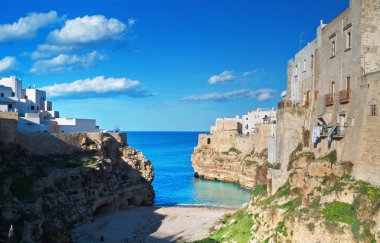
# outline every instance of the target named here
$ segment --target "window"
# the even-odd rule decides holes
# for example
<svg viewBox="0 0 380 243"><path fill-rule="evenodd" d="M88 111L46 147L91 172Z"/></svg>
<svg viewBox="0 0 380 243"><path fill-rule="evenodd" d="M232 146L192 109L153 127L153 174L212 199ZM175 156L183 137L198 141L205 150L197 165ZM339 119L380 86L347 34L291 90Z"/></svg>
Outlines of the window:
<svg viewBox="0 0 380 243"><path fill-rule="evenodd" d="M211 138L207 138L207 144L210 144L211 142Z"/></svg>
<svg viewBox="0 0 380 243"><path fill-rule="evenodd" d="M306 72L306 59L304 59L303 66L303 72Z"/></svg>
<svg viewBox="0 0 380 243"><path fill-rule="evenodd" d="M335 92L335 82L332 82L331 85L330 90L330 94L334 94Z"/></svg>
<svg viewBox="0 0 380 243"><path fill-rule="evenodd" d="M336 53L336 43L334 39L331 43L331 57L335 57Z"/></svg>
<svg viewBox="0 0 380 243"><path fill-rule="evenodd" d="M15 97L15 92L12 92L12 97Z"/></svg>
<svg viewBox="0 0 380 243"><path fill-rule="evenodd" d="M314 56L312 54L311 56L311 70L313 67L313 63L314 65L313 60Z"/></svg>
<svg viewBox="0 0 380 243"><path fill-rule="evenodd" d="M372 104L371 106L370 104L370 111L369 115L372 116L377 116L377 105L376 104Z"/></svg>
<svg viewBox="0 0 380 243"><path fill-rule="evenodd" d="M39 106L37 106L37 110L39 110Z"/></svg>
<svg viewBox="0 0 380 243"><path fill-rule="evenodd" d="M25 95L25 99L28 99L28 97L29 96Z"/></svg>
<svg viewBox="0 0 380 243"><path fill-rule="evenodd" d="M31 105L30 110L34 110L34 106L32 106Z"/></svg>
<svg viewBox="0 0 380 243"><path fill-rule="evenodd" d="M4 97L4 93L0 93L2 94L0 96L3 97Z"/></svg>
<svg viewBox="0 0 380 243"><path fill-rule="evenodd" d="M350 89L350 77L346 77L346 90L349 91Z"/></svg>
<svg viewBox="0 0 380 243"><path fill-rule="evenodd" d="M12 104L8 104L8 109L12 109L12 107L13 109Z"/></svg>
<svg viewBox="0 0 380 243"><path fill-rule="evenodd" d="M351 49L352 45L352 36L351 31L347 31L346 34L346 49Z"/></svg>

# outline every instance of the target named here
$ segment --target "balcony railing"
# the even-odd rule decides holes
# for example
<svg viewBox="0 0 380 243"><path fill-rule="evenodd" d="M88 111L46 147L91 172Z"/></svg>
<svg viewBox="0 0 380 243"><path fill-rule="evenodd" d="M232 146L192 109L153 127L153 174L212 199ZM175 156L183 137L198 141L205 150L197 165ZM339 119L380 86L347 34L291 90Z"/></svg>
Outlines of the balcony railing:
<svg viewBox="0 0 380 243"><path fill-rule="evenodd" d="M346 103L350 101L351 97L351 91L349 90L343 90L339 92L339 99L340 103Z"/></svg>
<svg viewBox="0 0 380 243"><path fill-rule="evenodd" d="M325 104L326 106L330 106L334 104L334 98L333 94L329 94L325 95Z"/></svg>
<svg viewBox="0 0 380 243"><path fill-rule="evenodd" d="M285 101L278 103L278 109L280 110L286 108L291 108L292 106L292 102L288 100L289 101Z"/></svg>

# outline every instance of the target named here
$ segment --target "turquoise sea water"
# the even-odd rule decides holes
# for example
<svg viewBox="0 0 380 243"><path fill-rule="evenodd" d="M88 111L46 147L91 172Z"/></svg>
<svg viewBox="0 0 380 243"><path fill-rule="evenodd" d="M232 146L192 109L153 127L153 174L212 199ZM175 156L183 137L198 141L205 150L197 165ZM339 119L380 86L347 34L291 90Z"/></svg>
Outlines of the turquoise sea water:
<svg viewBox="0 0 380 243"><path fill-rule="evenodd" d="M199 132L128 132L128 141L129 145L143 153L154 165L155 178L153 184L156 195L154 203L157 206L180 205L200 205L215 206L238 207L250 200L250 192L234 184L215 181L208 181L194 178L194 172L191 163L191 155L197 142Z"/></svg>

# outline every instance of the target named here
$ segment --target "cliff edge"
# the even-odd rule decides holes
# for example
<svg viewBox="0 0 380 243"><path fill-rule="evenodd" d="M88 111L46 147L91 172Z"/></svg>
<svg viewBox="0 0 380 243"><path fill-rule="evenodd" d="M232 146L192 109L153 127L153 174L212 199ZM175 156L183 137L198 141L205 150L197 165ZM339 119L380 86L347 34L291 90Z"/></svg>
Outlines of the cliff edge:
<svg viewBox="0 0 380 243"><path fill-rule="evenodd" d="M354 179L351 175L353 164L347 161L338 161L336 151L317 159L313 152L305 150L295 150L290 157L289 165L285 169L289 172L289 177L285 184L273 195L269 194L265 185L256 186L253 191L253 200L233 214L227 217L217 226L209 238L199 242L378 242L380 238L380 188L372 185L367 182Z"/></svg>
<svg viewBox="0 0 380 243"><path fill-rule="evenodd" d="M75 226L87 222L100 213L127 207L131 205L152 205L154 194L152 186L153 176L153 166L142 154L117 138L114 134L83 134L62 135L65 139L59 138L59 142L69 141L76 146L71 145L72 150L65 147L50 145L55 149L53 154L46 152L39 146L34 153L24 147L38 147L38 139L33 146L25 146L26 142L0 145L0 243L9 240L13 242L70 242L69 230ZM58 138L54 135L49 141L47 133L34 136L41 136L51 143ZM59 151L60 148L66 148L65 151ZM30 140L32 135L26 135Z"/></svg>
<svg viewBox="0 0 380 243"><path fill-rule="evenodd" d="M267 184L267 150L265 149L259 153L257 153L253 150L248 155L235 148L231 148L225 152L218 152L208 146L204 146L200 145L195 148L191 158L196 177L211 180L218 180L220 181L237 183L242 187L249 189L253 188L259 184Z"/></svg>

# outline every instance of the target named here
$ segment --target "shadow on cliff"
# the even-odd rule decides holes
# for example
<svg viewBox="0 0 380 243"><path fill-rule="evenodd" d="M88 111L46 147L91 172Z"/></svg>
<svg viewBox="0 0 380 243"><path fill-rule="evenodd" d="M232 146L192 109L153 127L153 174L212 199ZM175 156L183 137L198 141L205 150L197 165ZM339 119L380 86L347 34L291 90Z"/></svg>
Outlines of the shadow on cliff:
<svg viewBox="0 0 380 243"><path fill-rule="evenodd" d="M117 159L108 162L107 157L120 158L117 141L112 137L107 141L111 146L100 151L94 151L88 150L87 141L82 142L83 134L61 134L62 139L48 133L24 133L18 134L18 140L0 146L0 181L3 187L0 193L0 212L6 206L13 209L13 214L5 218L0 213L0 242L6 241L9 228L13 224L16 241L22 241L25 237L33 239L37 242L51 242L52 237L58 242L64 242L69 235L69 230L74 226L87 221L100 211L113 211L126 205L147 205L153 201L154 193L150 182L145 179L139 170ZM107 158L95 166L93 157L101 157L102 153ZM25 205L43 205L35 206L36 210L31 214ZM152 225L159 225L160 220L156 219ZM2 181L9 181L6 186ZM4 140L0 136L0 143ZM29 225L26 229L25 222Z"/></svg>
<svg viewBox="0 0 380 243"><path fill-rule="evenodd" d="M126 242L135 243L144 242L148 243L173 242L183 241L182 237L179 235L184 232L179 231L168 236L165 232L157 232L166 216L157 213L158 207L131 207L130 209L117 211L100 215L94 219L93 223L86 224L78 227L72 231L72 240L79 243L90 242L97 242L101 241L106 242Z"/></svg>

